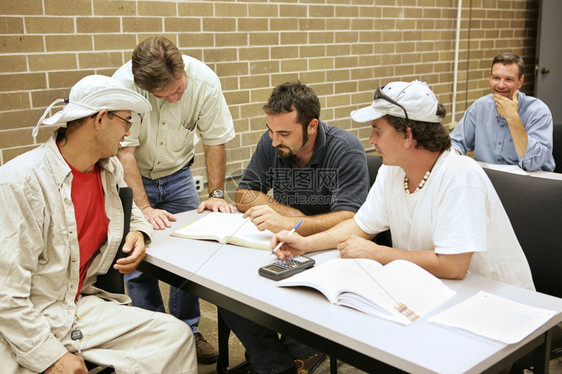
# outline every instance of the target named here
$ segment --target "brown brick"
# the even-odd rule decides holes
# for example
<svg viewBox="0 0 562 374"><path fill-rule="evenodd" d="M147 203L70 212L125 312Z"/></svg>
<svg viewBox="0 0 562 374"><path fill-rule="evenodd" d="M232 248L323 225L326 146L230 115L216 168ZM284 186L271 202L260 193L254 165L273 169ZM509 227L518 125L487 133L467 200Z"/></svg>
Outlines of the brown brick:
<svg viewBox="0 0 562 374"><path fill-rule="evenodd" d="M309 59L309 70L329 70L334 68L334 59L329 57L325 57L327 58L313 58Z"/></svg>
<svg viewBox="0 0 562 374"><path fill-rule="evenodd" d="M123 61L121 52L102 52L98 51L93 53L78 53L79 65L80 69L96 69L102 67L119 67Z"/></svg>
<svg viewBox="0 0 562 374"><path fill-rule="evenodd" d="M32 71L63 70L77 69L76 55L73 53L61 53L53 54L49 54L34 54L28 56L29 65L29 69Z"/></svg>
<svg viewBox="0 0 562 374"><path fill-rule="evenodd" d="M70 89L48 89L46 90L31 91L31 98L33 107L44 108L48 107L51 103L60 98L64 98L68 97Z"/></svg>
<svg viewBox="0 0 562 374"><path fill-rule="evenodd" d="M334 90L336 94L347 93L353 93L357 91L357 86L356 82L352 81L336 83L334 83ZM346 98L349 99L349 97ZM346 102L349 103L349 101Z"/></svg>
<svg viewBox="0 0 562 374"><path fill-rule="evenodd" d="M120 19L117 17L77 17L76 22L77 33L83 33L87 34L94 33L109 33L120 32L121 28ZM127 18L124 18L123 22L125 23Z"/></svg>
<svg viewBox="0 0 562 374"><path fill-rule="evenodd" d="M226 100L229 105L242 104L249 102L249 100L250 94L248 90L238 90L240 91L230 92L226 92L224 93L225 97Z"/></svg>
<svg viewBox="0 0 562 374"><path fill-rule="evenodd" d="M182 34L178 36L179 43L178 44L178 49L180 46L184 47L206 47L213 46L214 37L212 33L189 33L187 34Z"/></svg>
<svg viewBox="0 0 562 374"><path fill-rule="evenodd" d="M132 16L137 15L136 10L137 1L111 0L96 0L94 3L94 9L93 14L96 15L119 16ZM59 1L57 0L50 0L53 1Z"/></svg>
<svg viewBox="0 0 562 374"><path fill-rule="evenodd" d="M335 6L335 17L349 18L350 17L358 17L359 15L359 8L351 6Z"/></svg>
<svg viewBox="0 0 562 374"><path fill-rule="evenodd" d="M375 24L373 20L371 19L353 19L351 23L351 29L354 30L372 30L375 28Z"/></svg>
<svg viewBox="0 0 562 374"><path fill-rule="evenodd" d="M136 1L138 5L138 16L148 16L159 17L157 16L167 17L171 16L172 17L177 15L176 10L176 2L172 1Z"/></svg>
<svg viewBox="0 0 562 374"><path fill-rule="evenodd" d="M24 109L30 108L30 104L29 95L27 92L14 92L10 93L0 93L0 111Z"/></svg>
<svg viewBox="0 0 562 374"><path fill-rule="evenodd" d="M308 72L310 71L305 71L300 74L300 81L308 85L309 84L321 83L324 82L329 81L326 77L326 72L322 71L316 71Z"/></svg>
<svg viewBox="0 0 562 374"><path fill-rule="evenodd" d="M163 31L162 20L161 18L151 17L123 17L122 21L123 25L123 33L139 33L144 32L159 33ZM168 18L164 19L167 23ZM107 33L112 33L112 31L108 31ZM172 30L165 29L169 32Z"/></svg>
<svg viewBox="0 0 562 374"><path fill-rule="evenodd" d="M218 19L214 18L203 18L203 31L218 32L222 32L220 31L227 32L225 31L231 32L236 31L236 18L222 18Z"/></svg>
<svg viewBox="0 0 562 374"><path fill-rule="evenodd" d="M248 5L244 4L235 3L231 3L215 2L214 4L215 16L218 17L247 17L248 13Z"/></svg>
<svg viewBox="0 0 562 374"><path fill-rule="evenodd" d="M224 92L229 91L235 91L240 89L240 87L238 83L238 78L236 77L220 77L222 87Z"/></svg>
<svg viewBox="0 0 562 374"><path fill-rule="evenodd" d="M74 16L79 15L92 15L92 2L89 0L44 0L45 10L45 15L70 15Z"/></svg>
<svg viewBox="0 0 562 374"><path fill-rule="evenodd" d="M43 13L42 0L31 0L21 1L9 0L5 0L0 2L0 14L5 15L38 15Z"/></svg>
<svg viewBox="0 0 562 374"><path fill-rule="evenodd" d="M269 48L265 47L250 47L246 48L238 48L239 61L256 60L266 60L270 58ZM273 57L273 49L272 51L272 58L276 59L277 57Z"/></svg>
<svg viewBox="0 0 562 374"><path fill-rule="evenodd" d="M257 89L251 91L250 94L251 99L250 100L251 103L260 103L265 104L270 96L271 94L271 88L267 87L263 88Z"/></svg>
<svg viewBox="0 0 562 374"><path fill-rule="evenodd" d="M281 63L281 71L286 72L297 71L306 71L307 69L307 61L303 59L298 59L294 60L282 60Z"/></svg>
<svg viewBox="0 0 562 374"><path fill-rule="evenodd" d="M44 73L17 73L15 74L6 74L0 75L0 91L16 91L36 89L46 88L46 81Z"/></svg>
<svg viewBox="0 0 562 374"><path fill-rule="evenodd" d="M309 39L309 43L312 44L329 44L334 43L335 38L334 33L335 32L330 32L323 31L319 32L310 32L308 33Z"/></svg>
<svg viewBox="0 0 562 374"><path fill-rule="evenodd" d="M258 61L254 62L250 62L250 74L267 74L279 72L280 70L279 62L277 61Z"/></svg>
<svg viewBox="0 0 562 374"><path fill-rule="evenodd" d="M359 39L361 43L373 43L378 42L382 40L382 31L369 31L367 32L360 32L359 35Z"/></svg>
<svg viewBox="0 0 562 374"><path fill-rule="evenodd" d="M310 5L309 8L309 14L315 17L325 17L330 18L335 16L335 7L331 5Z"/></svg>
<svg viewBox="0 0 562 374"><path fill-rule="evenodd" d="M84 70L80 71L72 71L50 72L48 73L48 77L49 87L54 88L67 88L70 92L70 88L83 77L93 74L95 72L92 70Z"/></svg>
<svg viewBox="0 0 562 374"><path fill-rule="evenodd" d="M17 72L26 71L27 69L26 61L26 57L22 55L0 55L0 73L9 72Z"/></svg>
<svg viewBox="0 0 562 374"><path fill-rule="evenodd" d="M242 32L245 31L267 31L269 23L268 19L264 18L250 18L246 19L238 19L238 31Z"/></svg>
<svg viewBox="0 0 562 374"><path fill-rule="evenodd" d="M337 32L336 35L336 43L357 43L359 40L359 34L356 32Z"/></svg>
<svg viewBox="0 0 562 374"><path fill-rule="evenodd" d="M221 77L233 76L244 75L248 75L248 63L243 62L241 63L234 63L230 62L228 63L217 63L217 68L216 66L215 72Z"/></svg>
<svg viewBox="0 0 562 374"><path fill-rule="evenodd" d="M289 44L293 45L294 44L306 44L308 40L308 34L305 32L281 32L280 35L281 44L285 44L285 45Z"/></svg>
<svg viewBox="0 0 562 374"><path fill-rule="evenodd" d="M1 50L3 54L17 53L42 52L43 50L43 38L40 36L25 36L0 36L0 44Z"/></svg>
<svg viewBox="0 0 562 374"><path fill-rule="evenodd" d="M358 65L358 59L355 55L350 57L337 57L335 60L335 66L337 69L346 68L350 68L357 67Z"/></svg>
<svg viewBox="0 0 562 374"><path fill-rule="evenodd" d="M349 19L343 19L333 18L335 19L330 19L328 23L327 21L326 28L328 30L337 30L337 32L341 32L344 30L350 30L351 28L351 20Z"/></svg>
<svg viewBox="0 0 562 374"><path fill-rule="evenodd" d="M333 70L330 70L326 72L326 80L327 82L348 81L350 78L351 74L351 70L349 69L337 69Z"/></svg>
<svg viewBox="0 0 562 374"><path fill-rule="evenodd" d="M323 57L327 55L326 50L327 47L323 45L306 45L304 46L299 46L298 51L298 53L301 58L318 57Z"/></svg>
<svg viewBox="0 0 562 374"><path fill-rule="evenodd" d="M36 109L12 110L5 112L0 112L0 130L13 129L25 127L34 126L46 108L44 106L42 109Z"/></svg>
<svg viewBox="0 0 562 374"><path fill-rule="evenodd" d="M278 6L274 4L249 4L248 7L249 17L270 17L274 18L278 17Z"/></svg>
<svg viewBox="0 0 562 374"><path fill-rule="evenodd" d="M307 15L308 10L306 5L281 4L279 7L279 16L282 17L293 17L298 16L302 17Z"/></svg>
<svg viewBox="0 0 562 374"><path fill-rule="evenodd" d="M204 51L204 58L206 62L225 62L236 61L237 57L237 52L236 48L221 48L217 49L208 49Z"/></svg>
<svg viewBox="0 0 562 374"><path fill-rule="evenodd" d="M0 136L0 148L8 148L17 147L25 145L29 145L33 142L33 138L31 136L31 129L16 129L12 130L6 130L2 131L2 136Z"/></svg>
<svg viewBox="0 0 562 374"><path fill-rule="evenodd" d="M241 105L240 108L240 113L242 118L248 118L260 116L263 116L263 103L252 103L254 104L249 104Z"/></svg>
<svg viewBox="0 0 562 374"><path fill-rule="evenodd" d="M188 1L190 2L178 2L178 16L197 17L213 16L213 5L211 2L205 3Z"/></svg>
<svg viewBox="0 0 562 374"><path fill-rule="evenodd" d="M279 45L279 42L280 38L279 33L269 32L262 32L260 33L250 33L250 45L254 46L261 45L266 45L270 46L275 45Z"/></svg>
<svg viewBox="0 0 562 374"><path fill-rule="evenodd" d="M277 19L271 19L269 23L270 25L270 31L278 31L295 30L299 30L299 21L298 19L290 18L279 18Z"/></svg>
<svg viewBox="0 0 562 374"><path fill-rule="evenodd" d="M25 20L26 32L32 34L48 34L73 33L75 32L74 25L74 19L70 17L26 17Z"/></svg>
<svg viewBox="0 0 562 374"><path fill-rule="evenodd" d="M94 45L96 50L112 50L133 49L136 45L136 39L135 35L131 34L104 34L100 35L94 35Z"/></svg>
<svg viewBox="0 0 562 374"><path fill-rule="evenodd" d="M252 75L240 77L240 89L254 89L266 87L269 87L269 75L265 74L261 75Z"/></svg>
<svg viewBox="0 0 562 374"><path fill-rule="evenodd" d="M79 51L92 50L92 37L88 35L58 35L54 36L45 36L45 44L48 52L65 51Z"/></svg>
<svg viewBox="0 0 562 374"><path fill-rule="evenodd" d="M306 18L302 19L298 19L298 29L302 31L311 30L325 30L326 28L326 20L324 19L309 18Z"/></svg>
<svg viewBox="0 0 562 374"><path fill-rule="evenodd" d="M248 39L246 33L220 33L215 36L215 46L218 47L231 46L235 46L240 47L248 45ZM236 56L233 58L236 59Z"/></svg>
<svg viewBox="0 0 562 374"><path fill-rule="evenodd" d="M24 22L22 17L0 17L0 34L24 34Z"/></svg>

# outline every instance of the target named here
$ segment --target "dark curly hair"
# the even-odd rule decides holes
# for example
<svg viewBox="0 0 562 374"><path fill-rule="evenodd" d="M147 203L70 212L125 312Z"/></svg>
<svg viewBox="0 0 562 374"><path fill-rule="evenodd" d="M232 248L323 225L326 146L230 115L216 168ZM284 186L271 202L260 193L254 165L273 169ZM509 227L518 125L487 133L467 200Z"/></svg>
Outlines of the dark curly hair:
<svg viewBox="0 0 562 374"><path fill-rule="evenodd" d="M384 118L399 132L405 132L408 126L411 130L414 138L417 142L416 148L422 148L429 151L436 152L441 152L450 148L451 144L449 132L441 123L415 121L389 115L385 115ZM436 115L443 119L446 115L446 111L443 105L438 104Z"/></svg>

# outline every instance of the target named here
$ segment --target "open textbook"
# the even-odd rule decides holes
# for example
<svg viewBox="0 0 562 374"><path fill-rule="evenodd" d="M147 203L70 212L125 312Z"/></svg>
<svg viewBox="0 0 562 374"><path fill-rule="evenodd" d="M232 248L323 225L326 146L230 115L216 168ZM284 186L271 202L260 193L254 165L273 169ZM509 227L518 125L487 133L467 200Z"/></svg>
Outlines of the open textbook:
<svg viewBox="0 0 562 374"><path fill-rule="evenodd" d="M270 230L261 231L253 224L249 218L243 218L243 213L227 213L213 212L172 233L171 235L181 237L192 239L215 240L223 244L227 243L252 248L267 250L271 250L270 243L270 239L274 235Z"/></svg>
<svg viewBox="0 0 562 374"><path fill-rule="evenodd" d="M470 298L430 318L428 322L463 330L508 344L516 343L522 340L545 323L557 313L553 311L534 307L481 291Z"/></svg>
<svg viewBox="0 0 562 374"><path fill-rule="evenodd" d="M402 324L407 325L424 315L456 293L445 285L440 280L414 263L402 260L396 260L384 266L374 260L366 259L345 259L337 258L278 282L278 286L306 286L314 288L322 292L331 303L354 308L367 314L387 319Z"/></svg>

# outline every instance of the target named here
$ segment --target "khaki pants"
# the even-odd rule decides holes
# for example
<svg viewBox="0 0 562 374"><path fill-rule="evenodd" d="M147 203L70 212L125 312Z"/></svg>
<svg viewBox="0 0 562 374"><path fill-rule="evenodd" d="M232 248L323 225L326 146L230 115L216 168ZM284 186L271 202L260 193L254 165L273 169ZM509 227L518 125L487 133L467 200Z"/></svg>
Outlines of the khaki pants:
<svg viewBox="0 0 562 374"><path fill-rule="evenodd" d="M197 366L194 339L190 328L183 322L167 314L152 312L103 300L95 296L81 297L77 304L77 309L80 319L77 326L83 334L83 338L79 340L72 340L69 334L61 340L69 352L76 354L93 363L114 367L116 373L143 373L197 374ZM5 340L0 336L0 358L3 373L27 374L32 372L17 364L15 357Z"/></svg>

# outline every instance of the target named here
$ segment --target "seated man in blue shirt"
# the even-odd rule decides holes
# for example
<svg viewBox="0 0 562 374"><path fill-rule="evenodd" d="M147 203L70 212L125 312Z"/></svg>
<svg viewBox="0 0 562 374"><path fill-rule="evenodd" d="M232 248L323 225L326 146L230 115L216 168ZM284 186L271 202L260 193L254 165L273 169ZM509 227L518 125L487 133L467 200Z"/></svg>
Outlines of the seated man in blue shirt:
<svg viewBox="0 0 562 374"><path fill-rule="evenodd" d="M470 106L451 134L452 147L460 154L475 150L475 160L497 164L512 164L529 171L541 170L554 171L555 165L552 153L553 143L553 122L551 113L547 105L537 98L527 96L519 91L524 81L523 68L523 60L518 56L512 53L506 52L495 57L493 61L489 81L492 93L479 99Z"/></svg>
<svg viewBox="0 0 562 374"><path fill-rule="evenodd" d="M328 125L320 120L320 100L311 88L299 82L287 82L276 87L265 106L267 130L262 136L238 186L236 197L237 208L245 213L260 230L267 229L274 232L291 229L299 221L303 221L297 231L302 235L310 235L330 228L343 220L352 218L366 199L369 187L368 171L364 147L354 135L342 129ZM311 347L284 336L280 338L276 331L270 330L225 309L220 308L220 313L227 324L238 337L246 349L249 363L230 370L229 374L253 373L262 374L311 374L325 356ZM272 189L272 195L267 194Z"/></svg>

